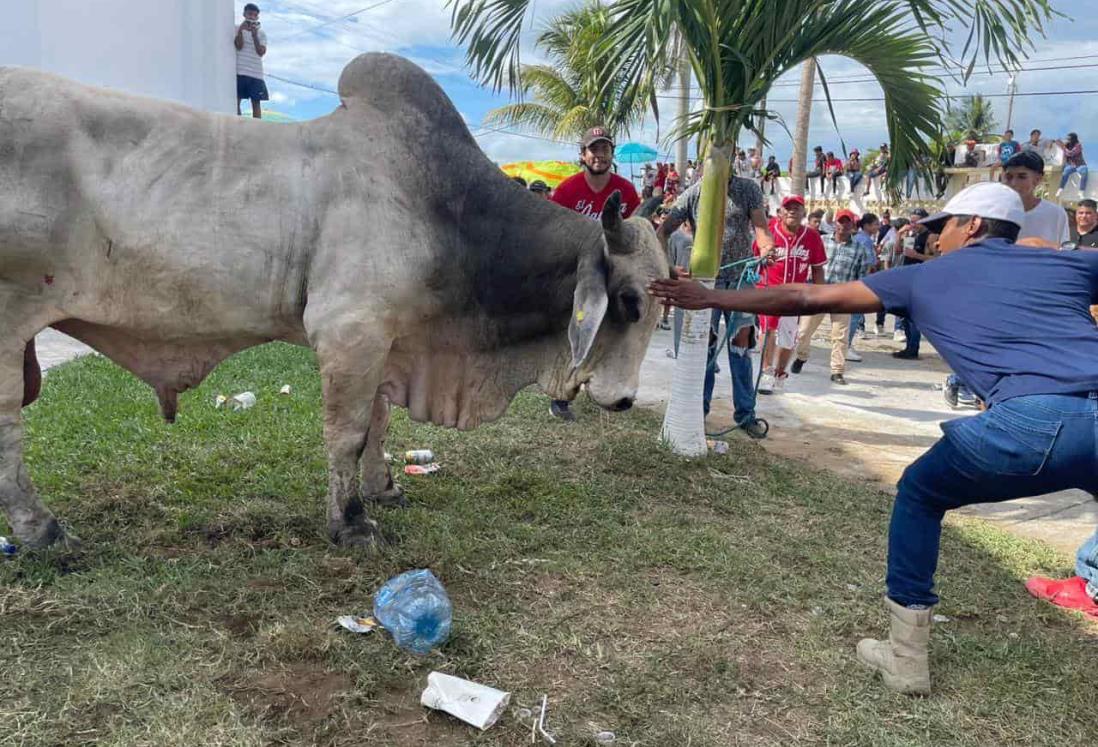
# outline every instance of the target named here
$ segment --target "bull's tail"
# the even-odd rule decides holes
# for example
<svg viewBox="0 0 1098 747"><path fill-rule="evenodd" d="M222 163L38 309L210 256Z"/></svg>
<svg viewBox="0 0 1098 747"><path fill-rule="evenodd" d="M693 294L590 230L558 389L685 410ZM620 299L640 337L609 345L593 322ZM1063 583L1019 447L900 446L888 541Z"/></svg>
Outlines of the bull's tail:
<svg viewBox="0 0 1098 747"><path fill-rule="evenodd" d="M22 406L26 407L32 403L38 398L41 388L41 370L37 359L34 339L32 338L26 345L24 356L23 375L24 389Z"/></svg>

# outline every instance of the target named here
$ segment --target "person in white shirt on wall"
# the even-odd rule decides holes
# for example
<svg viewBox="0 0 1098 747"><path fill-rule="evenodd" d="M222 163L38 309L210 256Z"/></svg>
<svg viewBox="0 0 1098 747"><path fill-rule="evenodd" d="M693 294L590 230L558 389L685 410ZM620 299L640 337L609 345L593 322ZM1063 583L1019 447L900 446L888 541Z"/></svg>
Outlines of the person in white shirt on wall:
<svg viewBox="0 0 1098 747"><path fill-rule="evenodd" d="M1035 190L1044 178L1044 161L1036 152L1024 150L1013 156L1006 162L1002 179L1004 183L1018 193L1022 200L1025 211L1025 219L1018 240L1030 238L1039 238L1054 246L1058 246L1070 240L1070 230L1067 214L1060 206L1036 196Z"/></svg>
<svg viewBox="0 0 1098 747"><path fill-rule="evenodd" d="M261 101L269 100L269 94L265 83L262 59L267 50L267 38L265 32L260 29L259 15L261 10L253 3L249 3L244 6L243 14L245 20L237 27L234 39L237 62L237 115L241 114L240 101L244 99L250 100L252 105L252 116L257 119L262 119Z"/></svg>

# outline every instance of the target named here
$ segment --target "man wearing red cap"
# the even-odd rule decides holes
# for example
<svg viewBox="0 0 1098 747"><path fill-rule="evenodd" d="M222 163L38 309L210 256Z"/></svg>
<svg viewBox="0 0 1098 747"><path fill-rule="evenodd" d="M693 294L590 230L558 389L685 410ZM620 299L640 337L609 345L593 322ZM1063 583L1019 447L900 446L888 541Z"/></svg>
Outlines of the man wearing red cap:
<svg viewBox="0 0 1098 747"><path fill-rule="evenodd" d="M869 272L871 265L863 249L852 238L857 217L851 210L842 209L835 215L835 233L823 240L828 260L825 275L826 283L833 284L859 280ZM796 354L791 370L794 374L799 373L809 358L811 346L811 338L825 317L830 315L832 348L831 359L831 382L844 386L847 382L844 377L848 343L848 328L851 314L836 312L828 314L817 314L801 318Z"/></svg>
<svg viewBox="0 0 1098 747"><path fill-rule="evenodd" d="M596 221L600 219L603 205L614 191L620 191L622 198L622 216L627 219L641 203L632 183L612 171L615 144L607 129L595 127L587 131L580 145L580 159L584 170L562 181L551 197L552 201Z"/></svg>
<svg viewBox="0 0 1098 747"><path fill-rule="evenodd" d="M814 229L804 225L805 205L803 197L792 195L783 199L778 217L772 220L769 227L774 241L774 249L767 254L761 254L757 241L754 248L756 255L766 257L767 261L761 272L760 287L774 287L791 283L806 283L810 276L814 284L825 283L824 268L827 258L820 234ZM759 394L771 394L781 391L788 376L787 369L796 348L799 316L784 317L764 314L758 316L759 331L764 335L762 362L763 371L758 388ZM775 346L778 350L775 367Z"/></svg>
<svg viewBox="0 0 1098 747"><path fill-rule="evenodd" d="M616 191L622 194L622 218L629 218L641 203L632 183L612 171L615 144L607 129L600 127L593 127L586 132L580 143L580 158L583 170L560 183L549 199L553 202L596 221L600 220L604 203ZM567 400L552 400L550 411L553 415L568 422L576 420Z"/></svg>

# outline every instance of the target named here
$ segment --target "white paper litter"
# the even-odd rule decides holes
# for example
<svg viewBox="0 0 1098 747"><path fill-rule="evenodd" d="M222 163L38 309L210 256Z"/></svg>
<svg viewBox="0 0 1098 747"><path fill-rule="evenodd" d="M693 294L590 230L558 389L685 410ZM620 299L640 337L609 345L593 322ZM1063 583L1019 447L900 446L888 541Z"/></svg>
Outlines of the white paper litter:
<svg viewBox="0 0 1098 747"><path fill-rule="evenodd" d="M483 731L491 727L498 719L509 703L510 694L487 686L435 671L428 674L428 684L421 697L422 705L434 709L443 711Z"/></svg>
<svg viewBox="0 0 1098 747"><path fill-rule="evenodd" d="M287 384L282 386L279 391L279 395L290 395L292 392L291 386Z"/></svg>
<svg viewBox="0 0 1098 747"><path fill-rule="evenodd" d="M951 621L951 618L945 615L940 614L936 614L932 616L932 621L935 623L946 623Z"/></svg>
<svg viewBox="0 0 1098 747"><path fill-rule="evenodd" d="M346 629L352 632L361 634L370 633L380 627L380 623L373 617L363 617L351 615L345 615L337 618L337 623Z"/></svg>

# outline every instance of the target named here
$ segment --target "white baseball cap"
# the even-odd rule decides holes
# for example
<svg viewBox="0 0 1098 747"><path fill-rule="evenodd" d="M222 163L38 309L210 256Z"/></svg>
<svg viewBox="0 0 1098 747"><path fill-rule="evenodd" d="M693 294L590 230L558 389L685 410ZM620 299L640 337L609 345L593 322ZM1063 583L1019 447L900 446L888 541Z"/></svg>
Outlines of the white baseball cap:
<svg viewBox="0 0 1098 747"><path fill-rule="evenodd" d="M941 211L917 222L932 231L939 232L949 218L960 215L973 216L1009 222L1021 227L1024 221L1025 211L1021 198L1014 190L1004 184L992 182L983 182L965 188L949 200Z"/></svg>

